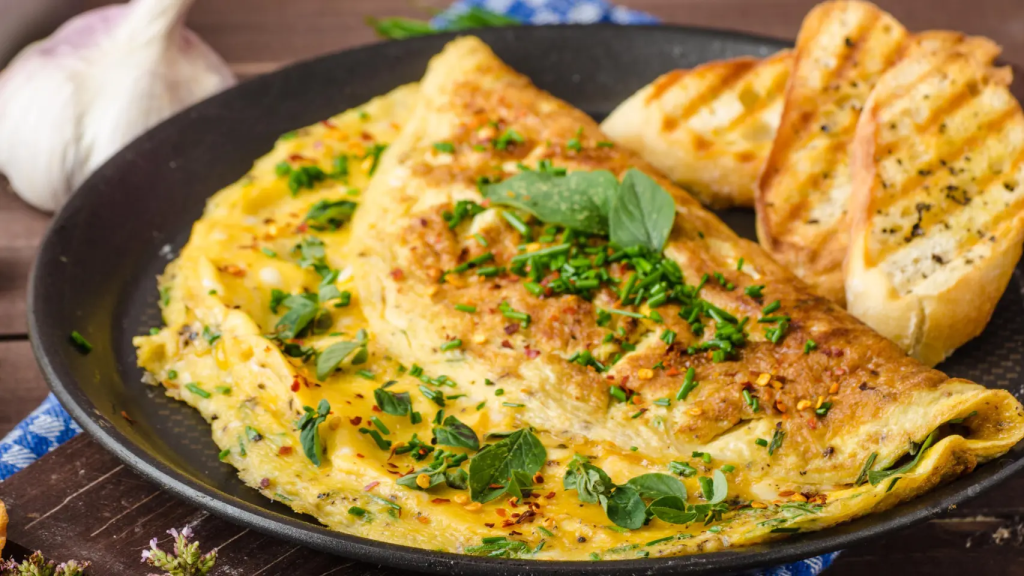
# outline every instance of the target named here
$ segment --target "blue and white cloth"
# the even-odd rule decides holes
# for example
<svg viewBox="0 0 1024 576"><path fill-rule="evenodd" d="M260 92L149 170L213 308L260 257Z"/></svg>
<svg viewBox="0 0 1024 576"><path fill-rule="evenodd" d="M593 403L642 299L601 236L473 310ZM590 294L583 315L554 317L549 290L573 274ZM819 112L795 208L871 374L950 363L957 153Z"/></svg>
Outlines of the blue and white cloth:
<svg viewBox="0 0 1024 576"><path fill-rule="evenodd" d="M650 14L614 5L604 0L457 0L449 9L437 15L433 21L434 26L441 27L453 16L475 7L506 15L531 25L612 23L626 25L655 24L660 21ZM81 429L51 393L41 405L0 442L0 480L5 479L79 433ZM816 576L831 564L838 555L839 551L789 564L750 572L749 576Z"/></svg>

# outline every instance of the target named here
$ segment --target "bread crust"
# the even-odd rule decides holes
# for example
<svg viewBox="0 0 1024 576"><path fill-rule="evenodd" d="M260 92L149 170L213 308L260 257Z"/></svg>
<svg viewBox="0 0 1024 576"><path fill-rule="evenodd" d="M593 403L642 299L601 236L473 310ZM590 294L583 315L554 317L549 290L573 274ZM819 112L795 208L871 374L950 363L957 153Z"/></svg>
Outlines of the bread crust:
<svg viewBox="0 0 1024 576"><path fill-rule="evenodd" d="M850 203L851 241L844 274L849 311L897 344L923 363L934 366L985 328L1019 260L1024 239L1024 189L1016 183L1024 156L1024 138L1005 138L1024 128L1020 107L1008 92L1009 71L990 67L1000 49L992 41L960 36L958 41L921 42L881 80L868 101L858 124L852 152L854 179ZM972 153L982 161L992 158L990 140L1007 140L1005 175L994 178L987 189L979 184L973 199L968 199L966 189L984 174L969 166ZM897 107L900 98L915 98L912 105L937 128L908 134L886 118L887 107ZM985 117L954 116L990 91L1002 91L1006 110L995 124ZM963 98L951 96L943 100L941 91L925 101L912 92L940 78L966 86ZM897 206L917 206L917 220L897 243L887 237L900 227ZM962 229L953 247L942 234L951 229L955 235L961 222L986 222L987 237L977 244L972 231ZM911 260L904 253L930 251L936 265L892 265ZM937 160L921 156L913 163L906 151L916 146L947 152ZM936 198L935 187L964 186L964 198ZM895 145L883 140L885 130L899 131L900 142ZM988 138L973 138L978 130L992 130ZM944 211L930 223L923 215ZM900 171L893 171L892 159L899 161ZM946 169L933 176L936 164ZM978 93L968 87L979 82ZM943 136L948 121L949 136ZM1001 201L1006 206L989 207ZM956 162L968 158L966 166Z"/></svg>
<svg viewBox="0 0 1024 576"><path fill-rule="evenodd" d="M792 66L792 52L785 50L763 59L746 57L710 62L688 70L672 70L637 92L617 107L600 126L614 141L637 152L706 205L714 208L753 207L757 181L767 158L781 117L785 88Z"/></svg>
<svg viewBox="0 0 1024 576"><path fill-rule="evenodd" d="M780 126L760 180L755 200L758 236L762 246L780 262L809 284L815 292L841 305L845 304L843 267L848 241L846 210L850 184L849 148L861 107L875 81L901 55L908 33L895 18L868 2L838 0L819 4L804 19L796 44L794 68L787 87L786 100Z"/></svg>

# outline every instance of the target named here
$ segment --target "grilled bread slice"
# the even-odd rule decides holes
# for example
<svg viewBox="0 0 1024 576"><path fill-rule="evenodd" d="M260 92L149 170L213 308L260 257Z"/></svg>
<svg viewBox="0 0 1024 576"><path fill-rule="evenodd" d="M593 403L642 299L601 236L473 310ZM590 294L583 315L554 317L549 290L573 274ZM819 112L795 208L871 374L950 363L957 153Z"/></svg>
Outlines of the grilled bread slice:
<svg viewBox="0 0 1024 576"><path fill-rule="evenodd" d="M755 186L768 155L781 117L786 84L792 67L791 51L783 51L764 59L745 57L707 63L690 70L676 70L666 73L619 105L601 126L612 140L637 152L706 205L717 208L734 206L753 207Z"/></svg>
<svg viewBox="0 0 1024 576"><path fill-rule="evenodd" d="M1024 114L1009 90L1010 71L989 66L999 48L985 39L971 39L956 49L913 53L884 75L869 98L859 123L852 151L855 175L850 204L851 238L845 281L850 311L924 363L933 366L983 330L1011 276L1024 239Z"/></svg>
<svg viewBox="0 0 1024 576"><path fill-rule="evenodd" d="M862 107L878 77L898 59L908 35L903 26L890 15L868 2L834 1L818 5L805 18L797 39L794 67L789 83L781 122L756 195L758 235L761 243L777 260L811 285L814 291L842 305L844 301L842 268L847 246L846 206L851 183L848 151Z"/></svg>

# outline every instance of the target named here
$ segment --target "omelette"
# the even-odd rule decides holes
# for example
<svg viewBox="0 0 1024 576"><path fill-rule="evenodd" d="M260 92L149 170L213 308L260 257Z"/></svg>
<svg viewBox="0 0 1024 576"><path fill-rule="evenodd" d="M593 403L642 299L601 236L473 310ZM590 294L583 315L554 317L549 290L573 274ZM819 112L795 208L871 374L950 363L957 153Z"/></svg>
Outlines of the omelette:
<svg viewBox="0 0 1024 576"><path fill-rule="evenodd" d="M466 554L552 560L609 560L711 552L828 527L912 498L1006 452L1024 436L1024 410L1012 396L927 368L808 288L637 156L609 142L592 119L507 67L477 38L455 39L432 60L423 79L320 123L285 135L245 176L210 199L188 242L160 279L164 327L134 341L148 381L197 409L209 423L222 457L248 485L337 531L403 545Z"/></svg>

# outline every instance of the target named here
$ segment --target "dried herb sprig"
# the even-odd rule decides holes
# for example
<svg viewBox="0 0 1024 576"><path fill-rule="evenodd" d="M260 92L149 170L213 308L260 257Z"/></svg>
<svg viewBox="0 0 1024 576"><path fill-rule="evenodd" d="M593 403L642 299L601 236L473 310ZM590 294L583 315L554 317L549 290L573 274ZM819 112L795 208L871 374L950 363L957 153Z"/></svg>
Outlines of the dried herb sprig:
<svg viewBox="0 0 1024 576"><path fill-rule="evenodd" d="M150 542L150 548L142 552L142 561L161 570L171 576L206 576L214 566L217 554L216 548L205 554L201 554L198 542L188 542L193 535L190 528L186 526L180 532L173 528L167 532L174 538L173 554L165 552L157 546L158 538L153 538Z"/></svg>

